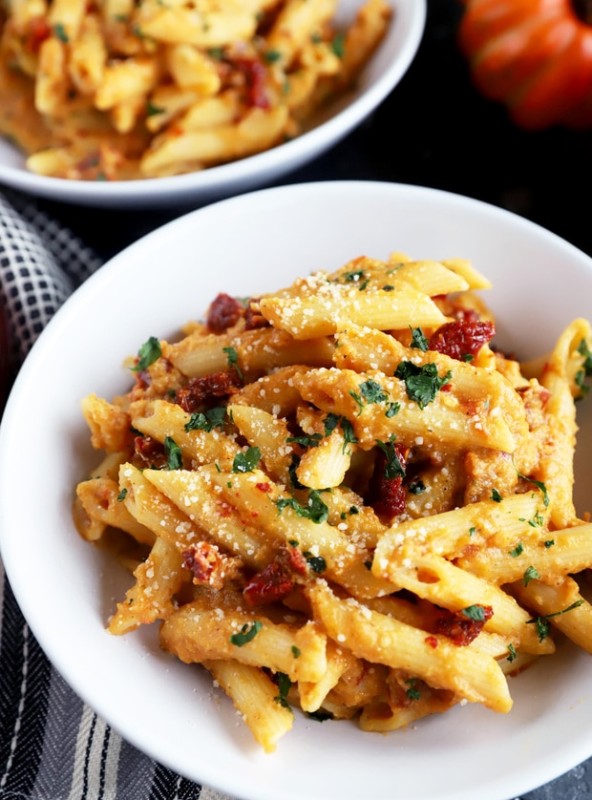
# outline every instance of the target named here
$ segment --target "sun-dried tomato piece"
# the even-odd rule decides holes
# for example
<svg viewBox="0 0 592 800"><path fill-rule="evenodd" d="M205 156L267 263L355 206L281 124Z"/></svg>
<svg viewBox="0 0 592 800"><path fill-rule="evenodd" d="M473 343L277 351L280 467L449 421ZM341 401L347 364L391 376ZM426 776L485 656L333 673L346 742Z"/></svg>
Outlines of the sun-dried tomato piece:
<svg viewBox="0 0 592 800"><path fill-rule="evenodd" d="M223 555L217 546L206 541L201 541L182 552L183 566L191 572L194 584L210 586L215 589L221 589L227 579L236 577L241 563L239 559Z"/></svg>
<svg viewBox="0 0 592 800"><path fill-rule="evenodd" d="M270 101L268 96L266 83L267 79L267 71L264 65L259 59L255 58L243 57L245 58L232 58L232 64L244 77L247 92L246 99L247 105L257 108L266 109L270 109Z"/></svg>
<svg viewBox="0 0 592 800"><path fill-rule="evenodd" d="M210 331L214 333L222 333L234 325L240 318L243 312L243 307L236 299L225 293L219 293L212 302L208 310L207 319L207 325Z"/></svg>
<svg viewBox="0 0 592 800"><path fill-rule="evenodd" d="M434 350L460 361L464 360L468 357L474 357L481 347L492 339L495 334L495 325L491 322L464 318L442 325L431 337L429 341L429 349Z"/></svg>
<svg viewBox="0 0 592 800"><path fill-rule="evenodd" d="M167 458L162 444L157 440L149 436L140 436L134 436L134 452L139 459L150 468L161 468L167 465Z"/></svg>
<svg viewBox="0 0 592 800"><path fill-rule="evenodd" d="M207 402L230 395L241 387L241 379L235 370L227 370L196 378L190 379L187 385L176 392L175 400L186 412L191 413Z"/></svg>
<svg viewBox="0 0 592 800"><path fill-rule="evenodd" d="M493 610L491 606L474 606L482 611L480 619L467 615L464 611L454 612L443 609L440 611L434 627L434 632L440 634L444 635L451 639L456 646L467 646L479 635L485 624L493 615Z"/></svg>
<svg viewBox="0 0 592 800"><path fill-rule="evenodd" d="M244 597L250 605L258 605L276 602L284 598L294 589L296 582L295 577L299 575L303 576L307 574L307 563L303 555L296 547L285 546L280 548L278 552L270 563L252 577L243 590Z"/></svg>
<svg viewBox="0 0 592 800"><path fill-rule="evenodd" d="M377 452L375 461L373 474L369 486L369 493L366 499L367 503L372 506L377 515L384 521L388 523L396 516L402 513L406 506L407 490L404 484L404 475L388 477L389 469L387 454L382 450ZM407 448L395 443L392 448L404 472L408 452Z"/></svg>
<svg viewBox="0 0 592 800"><path fill-rule="evenodd" d="M251 300L246 307L244 315L245 323L245 330L252 330L270 326L270 322L258 311L256 306L253 305L253 301Z"/></svg>
<svg viewBox="0 0 592 800"><path fill-rule="evenodd" d="M43 42L50 37L52 33L52 29L45 17L39 16L31 18L28 22L24 40L26 49L32 53L37 54Z"/></svg>

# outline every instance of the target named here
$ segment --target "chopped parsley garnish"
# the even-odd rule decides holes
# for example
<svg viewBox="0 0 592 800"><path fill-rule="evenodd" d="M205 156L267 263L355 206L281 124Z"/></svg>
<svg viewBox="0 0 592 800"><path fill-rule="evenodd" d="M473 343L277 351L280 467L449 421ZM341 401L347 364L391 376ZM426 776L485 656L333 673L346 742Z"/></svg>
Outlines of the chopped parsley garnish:
<svg viewBox="0 0 592 800"><path fill-rule="evenodd" d="M577 371L575 378L576 385L580 388L582 395L586 394L590 391L590 387L585 384L585 379L592 376L592 354L585 339L582 339L576 351L585 358L581 369Z"/></svg>
<svg viewBox="0 0 592 800"><path fill-rule="evenodd" d="M472 526L469 530L469 536L471 536L471 537L475 535L477 531L476 527Z"/></svg>
<svg viewBox="0 0 592 800"><path fill-rule="evenodd" d="M170 470L182 469L183 465L182 452L180 447L176 443L172 437L166 436L164 440L164 448L167 459L167 468Z"/></svg>
<svg viewBox="0 0 592 800"><path fill-rule="evenodd" d="M376 439L376 444L382 451L386 458L385 477L388 478L405 477L405 470L401 462L395 449L393 436L386 443Z"/></svg>
<svg viewBox="0 0 592 800"><path fill-rule="evenodd" d="M222 406L218 406L203 412L196 412L192 413L189 421L185 424L184 429L188 432L192 430L203 430L210 433L214 428L223 426L226 418L226 408Z"/></svg>
<svg viewBox="0 0 592 800"><path fill-rule="evenodd" d="M329 413L324 420L324 430L325 436L329 436L336 428L340 421L340 417L333 413Z"/></svg>
<svg viewBox="0 0 592 800"><path fill-rule="evenodd" d="M291 711L291 707L288 702L287 697L290 689L292 685L292 681L290 680L289 676L279 671L275 676L275 680L277 684L279 692L277 696L273 699L283 707Z"/></svg>
<svg viewBox="0 0 592 800"><path fill-rule="evenodd" d="M117 496L117 501L121 502L122 501L126 498L128 492L127 488L123 487L120 491Z"/></svg>
<svg viewBox="0 0 592 800"><path fill-rule="evenodd" d="M301 650L296 645L292 645L291 647L291 651L294 658L299 658L301 654Z"/></svg>
<svg viewBox="0 0 592 800"><path fill-rule="evenodd" d="M244 381L244 375L239 365L238 360L238 355L237 351L234 347L231 346L223 348L223 352L226 354L228 366L235 369L240 379Z"/></svg>
<svg viewBox="0 0 592 800"><path fill-rule="evenodd" d="M319 524L327 520L329 514L329 510L327 506L322 500L318 491L311 490L305 505L300 504L294 497L280 498L274 502L280 513L284 509L289 507L299 516L306 519L309 519L315 523Z"/></svg>
<svg viewBox="0 0 592 800"><path fill-rule="evenodd" d="M340 59L344 58L345 50L345 35L341 32L336 34L331 43L331 48L334 54Z"/></svg>
<svg viewBox="0 0 592 800"><path fill-rule="evenodd" d="M432 362L419 367L411 361L402 361L398 366L395 372L395 377L402 379L405 383L407 396L423 409L434 400L439 390L450 381L452 374L449 370L443 377L439 377L436 365Z"/></svg>
<svg viewBox="0 0 592 800"><path fill-rule="evenodd" d="M264 53L264 58L266 62L271 64L276 62L280 60L282 56L281 52L274 50L269 50Z"/></svg>
<svg viewBox="0 0 592 800"><path fill-rule="evenodd" d="M421 693L417 687L417 683L416 679L410 679L406 681L409 687L406 691L406 696L411 700L419 700L421 697Z"/></svg>
<svg viewBox="0 0 592 800"><path fill-rule="evenodd" d="M345 452L346 446L349 444L353 444L359 442L356 436L351 422L345 417L341 417L340 424L344 438L343 452Z"/></svg>
<svg viewBox="0 0 592 800"><path fill-rule="evenodd" d="M213 59L219 61L223 59L225 55L224 49L221 47L212 47L207 50L208 56Z"/></svg>
<svg viewBox="0 0 592 800"><path fill-rule="evenodd" d="M481 605L475 604L464 608L461 611L461 613L470 619L477 622L482 622L486 621L485 608Z"/></svg>
<svg viewBox="0 0 592 800"><path fill-rule="evenodd" d="M365 402L370 404L384 402L388 397L378 382L370 379L361 384L359 388L361 395Z"/></svg>
<svg viewBox="0 0 592 800"><path fill-rule="evenodd" d="M527 623L534 623L536 627L538 637L540 642L544 641L550 633L550 624L548 620L553 617L559 616L568 612L580 606L584 603L584 599L579 599L564 609L553 613L537 617L527 620Z"/></svg>
<svg viewBox="0 0 592 800"><path fill-rule="evenodd" d="M399 413L400 409L400 403L395 401L396 402L389 402L386 409L385 414L386 418L391 418L395 416Z"/></svg>
<svg viewBox="0 0 592 800"><path fill-rule="evenodd" d="M256 620L250 624L246 623L241 627L240 631L230 636L230 642L236 646L241 647L253 640L262 627L262 623Z"/></svg>
<svg viewBox="0 0 592 800"><path fill-rule="evenodd" d="M300 457L295 454L292 454L291 462L288 471L291 483L294 489L303 489L307 488L298 480L297 474L297 470L300 464Z"/></svg>
<svg viewBox="0 0 592 800"><path fill-rule="evenodd" d="M161 347L159 339L152 336L140 346L138 353L138 360L136 364L131 367L131 371L138 372L145 370L161 356Z"/></svg>
<svg viewBox="0 0 592 800"><path fill-rule="evenodd" d="M539 572L534 566L530 565L525 571L523 575L523 583L526 587L532 580L537 579L541 577Z"/></svg>
<svg viewBox="0 0 592 800"><path fill-rule="evenodd" d="M419 349L425 353L429 348L428 342L421 328L419 327L414 328L410 327L411 332L412 336L410 347L413 348Z"/></svg>
<svg viewBox="0 0 592 800"><path fill-rule="evenodd" d="M493 488L492 491L491 496L491 500L498 503L502 501L502 496L499 491L495 488Z"/></svg>
<svg viewBox="0 0 592 800"><path fill-rule="evenodd" d="M357 270L355 271L351 271L343 273L343 277L346 282L358 282L362 280L365 274L363 270Z"/></svg>
<svg viewBox="0 0 592 800"><path fill-rule="evenodd" d="M364 408L364 403L361 397L356 391L350 390L349 395L353 398L356 403L358 407L358 415L361 414Z"/></svg>
<svg viewBox="0 0 592 800"><path fill-rule="evenodd" d="M237 453L234 458L232 467L232 471L236 473L245 473L253 471L257 466L261 458L261 452L259 448L249 446L246 451Z"/></svg>
<svg viewBox="0 0 592 800"><path fill-rule="evenodd" d="M517 658L517 652L514 645L511 642L508 646L508 650L507 661L511 663L512 662Z"/></svg>
<svg viewBox="0 0 592 800"><path fill-rule="evenodd" d="M544 523L544 518L538 511L532 519L527 522L532 527L542 527Z"/></svg>
<svg viewBox="0 0 592 800"><path fill-rule="evenodd" d="M148 117L155 116L159 114L164 113L166 109L164 107L160 107L156 105L149 101L148 101L146 105L146 116Z"/></svg>
<svg viewBox="0 0 592 800"><path fill-rule="evenodd" d="M519 478L535 485L543 494L543 502L545 507L548 507L550 501L545 483L529 477L522 474L518 473Z"/></svg>
<svg viewBox="0 0 592 800"><path fill-rule="evenodd" d="M53 30L54 34L58 40L64 43L69 43L69 38L63 23L59 22L53 25Z"/></svg>
<svg viewBox="0 0 592 800"><path fill-rule="evenodd" d="M323 437L319 434L314 434L308 435L304 434L306 435L288 437L286 440L289 443L296 443L306 448L314 447L318 446Z"/></svg>
<svg viewBox="0 0 592 800"><path fill-rule="evenodd" d="M325 559L321 556L316 556L306 550L303 554L307 561L312 571L318 574L322 574L326 570L327 566Z"/></svg>
<svg viewBox="0 0 592 800"><path fill-rule="evenodd" d="M549 539L551 540L546 540L544 543L545 548L547 548L547 549L555 545L555 540L553 539Z"/></svg>
<svg viewBox="0 0 592 800"><path fill-rule="evenodd" d="M509 551L509 555L513 557L517 557L522 554L524 550L524 546L520 541L515 548L513 550Z"/></svg>
<svg viewBox="0 0 592 800"><path fill-rule="evenodd" d="M391 284L387 284L383 286L382 287L382 291L390 292L395 290L395 287Z"/></svg>

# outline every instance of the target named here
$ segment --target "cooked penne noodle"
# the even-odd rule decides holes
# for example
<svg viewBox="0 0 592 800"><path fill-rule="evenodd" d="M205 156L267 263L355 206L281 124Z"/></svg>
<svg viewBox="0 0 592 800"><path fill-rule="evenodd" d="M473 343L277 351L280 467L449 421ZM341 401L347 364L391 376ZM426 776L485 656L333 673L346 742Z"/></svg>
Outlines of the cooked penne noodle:
<svg viewBox="0 0 592 800"><path fill-rule="evenodd" d="M562 647L558 631L592 654L592 609L582 586L592 565L592 525L587 514L577 517L572 499L576 399L586 394L592 371L592 335L588 323L579 319L567 327L534 375L494 349L494 317L475 292L491 285L467 260L415 260L395 251L384 261L359 256L333 272L317 272L273 293L239 300L221 292L212 302L203 321L187 323L176 342L150 337L124 364L136 378L129 392L110 401L91 394L81 404L93 448L103 452L95 469L77 485L72 515L82 537L113 551L133 572L133 582L108 622L108 631L121 635L157 621L163 649L183 662L202 664L224 690L262 748L271 753L293 724L294 709L320 719L355 720L363 731L392 732L471 701L503 714L512 708L509 679ZM198 91L196 45L173 41L166 52L177 77L171 97ZM301 13L302 31L319 25L323 5L270 1L278 44L284 43L279 20ZM189 104L198 130L201 120L236 111L234 94L225 105L216 96ZM141 10L147 22L158 18L164 9L152 1ZM292 56L288 43L274 61L277 75Z"/></svg>

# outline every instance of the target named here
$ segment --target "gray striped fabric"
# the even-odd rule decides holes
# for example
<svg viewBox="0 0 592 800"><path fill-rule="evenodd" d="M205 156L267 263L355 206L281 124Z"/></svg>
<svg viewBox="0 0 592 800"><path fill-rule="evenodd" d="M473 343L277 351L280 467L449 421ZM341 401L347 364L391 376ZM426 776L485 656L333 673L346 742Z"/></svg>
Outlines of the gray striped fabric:
<svg viewBox="0 0 592 800"><path fill-rule="evenodd" d="M126 742L76 696L50 664L33 636L18 607L0 561L0 800L198 800L229 800L219 793L191 782L148 758ZM59 226L32 203L6 192L0 199L0 304L6 309L14 343L12 357L16 365L24 357L47 322L72 291L101 264L99 259L68 231Z"/></svg>

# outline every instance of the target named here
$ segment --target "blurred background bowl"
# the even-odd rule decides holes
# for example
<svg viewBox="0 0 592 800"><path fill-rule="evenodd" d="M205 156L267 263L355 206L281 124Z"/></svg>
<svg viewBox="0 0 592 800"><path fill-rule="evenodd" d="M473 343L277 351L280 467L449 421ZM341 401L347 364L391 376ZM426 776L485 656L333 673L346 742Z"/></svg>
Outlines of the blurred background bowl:
<svg viewBox="0 0 592 800"><path fill-rule="evenodd" d="M0 183L36 196L69 203L109 208L159 208L190 202L209 202L265 185L312 160L338 142L370 115L398 84L414 58L423 34L426 16L426 0L392 0L393 18L385 38L360 75L352 89L325 108L313 119L305 133L268 151L236 161L188 174L135 181L75 181L33 174L26 170L23 154L7 140L0 139ZM351 22L360 4L359 0L342 0L335 18L338 25Z"/></svg>

